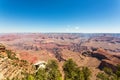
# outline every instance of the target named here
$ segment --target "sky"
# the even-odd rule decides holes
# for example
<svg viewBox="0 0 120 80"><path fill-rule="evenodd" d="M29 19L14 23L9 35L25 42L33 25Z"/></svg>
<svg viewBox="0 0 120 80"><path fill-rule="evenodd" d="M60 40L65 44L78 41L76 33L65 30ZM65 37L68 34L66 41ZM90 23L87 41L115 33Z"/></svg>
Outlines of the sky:
<svg viewBox="0 0 120 80"><path fill-rule="evenodd" d="M46 33L50 32L63 33L120 33L120 0L0 0L0 33L10 33L29 32L42 32Z"/></svg>

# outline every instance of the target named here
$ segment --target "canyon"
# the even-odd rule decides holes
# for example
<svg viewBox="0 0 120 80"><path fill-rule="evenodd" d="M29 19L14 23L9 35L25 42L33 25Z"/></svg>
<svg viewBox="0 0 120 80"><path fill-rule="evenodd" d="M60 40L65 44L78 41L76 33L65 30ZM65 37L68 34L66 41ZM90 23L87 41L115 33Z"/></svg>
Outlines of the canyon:
<svg viewBox="0 0 120 80"><path fill-rule="evenodd" d="M34 71L31 65L29 64L34 64L40 61L44 61L46 62L53 59L57 61L59 63L59 67L62 74L62 69L63 63L67 60L71 58L72 60L76 62L79 67L85 66L90 68L91 69L93 73L92 74L91 80L96 80L96 76L98 72L101 72L104 67L108 67L115 71L116 71L117 65L120 64L120 34L108 33L103 34L98 33L94 34L82 33L14 33L6 34L8 33L4 34L0 34L0 41L1 45L0 49L0 53L3 57L0 58L0 68L1 70L0 75L7 77L10 77L11 80L14 76L19 75L21 76L20 72L24 70L25 69L29 72L33 70ZM14 56L15 56L20 60L12 60L8 58L7 58L5 53L6 49L9 50L10 50L15 53ZM24 60L28 62L25 66L21 67L19 66L22 64L24 64ZM18 66L13 68L13 65L11 65L15 63L18 63Z"/></svg>

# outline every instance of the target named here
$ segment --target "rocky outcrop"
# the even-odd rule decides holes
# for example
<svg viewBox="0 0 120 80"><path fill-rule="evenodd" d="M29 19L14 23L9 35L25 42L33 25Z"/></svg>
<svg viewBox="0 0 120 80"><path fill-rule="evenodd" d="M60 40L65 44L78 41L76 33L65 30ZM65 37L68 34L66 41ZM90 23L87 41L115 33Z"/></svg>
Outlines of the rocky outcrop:
<svg viewBox="0 0 120 80"><path fill-rule="evenodd" d="M0 52L0 80L6 80L8 78L11 80L14 78L14 79L18 80L19 79L20 80L25 76L24 73L26 74L29 73L33 73L34 71L34 70L33 66L29 63L27 61L18 59L15 53L10 50L5 49L5 45L4 48L2 45L1 50L4 50L4 52ZM5 54L7 55L2 55Z"/></svg>
<svg viewBox="0 0 120 80"><path fill-rule="evenodd" d="M110 68L115 72L117 69L117 63L114 63L114 61L112 61L104 59L105 60L102 60L100 65L99 66L100 69L102 69L106 67Z"/></svg>
<svg viewBox="0 0 120 80"><path fill-rule="evenodd" d="M120 60L118 55L114 55L109 53L103 49L101 48L97 49L99 50L93 52L92 55L94 57L99 58L97 59L101 60L101 62L99 66L100 69L103 69L104 67L108 67L112 69L114 72L116 69L116 67L119 63L120 65Z"/></svg>
<svg viewBox="0 0 120 80"><path fill-rule="evenodd" d="M106 59L108 58L104 55L100 53L92 53L92 57L95 57L99 59L99 60Z"/></svg>
<svg viewBox="0 0 120 80"><path fill-rule="evenodd" d="M62 56L62 52L61 54L62 49L56 48L52 48L54 49L49 49L55 56L58 61L60 62L61 61L65 61L65 60Z"/></svg>
<svg viewBox="0 0 120 80"><path fill-rule="evenodd" d="M5 50L5 46L1 44L0 45L0 52L4 52Z"/></svg>
<svg viewBox="0 0 120 80"><path fill-rule="evenodd" d="M75 44L75 43L71 45L68 47L68 50L70 50L74 52L79 52L88 50L88 47L86 46L81 46L81 43Z"/></svg>
<svg viewBox="0 0 120 80"><path fill-rule="evenodd" d="M0 75L3 75L1 76L0 76L0 80L3 80L9 78L10 80L17 77L18 78L21 80L24 76L22 73L32 73L33 69L32 71L32 65L28 64L26 61L18 60L12 60L6 57L2 58L0 58Z"/></svg>

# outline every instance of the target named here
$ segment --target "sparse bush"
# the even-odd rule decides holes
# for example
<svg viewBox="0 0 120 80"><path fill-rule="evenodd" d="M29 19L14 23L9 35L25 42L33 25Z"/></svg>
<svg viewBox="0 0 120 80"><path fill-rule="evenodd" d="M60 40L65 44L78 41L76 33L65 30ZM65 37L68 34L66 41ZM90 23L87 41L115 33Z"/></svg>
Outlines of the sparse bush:
<svg viewBox="0 0 120 80"><path fill-rule="evenodd" d="M107 74L103 73L98 73L97 77L101 80L109 80L109 78Z"/></svg>
<svg viewBox="0 0 120 80"><path fill-rule="evenodd" d="M61 76L62 78L60 71L59 71L57 62L54 60L50 60L46 66L47 78L47 80L62 80L62 79Z"/></svg>
<svg viewBox="0 0 120 80"><path fill-rule="evenodd" d="M55 60L51 60L47 62L49 63L46 65L46 68L40 68L34 75L35 80L62 80L62 77L60 71L59 71L57 62ZM28 79L27 78L27 80L28 80Z"/></svg>
<svg viewBox="0 0 120 80"><path fill-rule="evenodd" d="M13 60L14 59L16 59L17 61L18 57L17 59L15 53L10 50L6 50L7 57Z"/></svg>
<svg viewBox="0 0 120 80"><path fill-rule="evenodd" d="M82 72L84 76L84 80L90 80L91 72L88 68L89 67L83 67L82 70Z"/></svg>
<svg viewBox="0 0 120 80"><path fill-rule="evenodd" d="M83 67L80 71L80 69L75 62L71 59L67 60L64 64L63 68L65 75L64 79L67 80L89 80L91 73L91 72L87 67Z"/></svg>
<svg viewBox="0 0 120 80"><path fill-rule="evenodd" d="M103 80L120 80L120 65L118 65L117 68L116 72L113 72L112 69L108 68L105 68L103 69L105 73L100 73L97 75L98 79Z"/></svg>

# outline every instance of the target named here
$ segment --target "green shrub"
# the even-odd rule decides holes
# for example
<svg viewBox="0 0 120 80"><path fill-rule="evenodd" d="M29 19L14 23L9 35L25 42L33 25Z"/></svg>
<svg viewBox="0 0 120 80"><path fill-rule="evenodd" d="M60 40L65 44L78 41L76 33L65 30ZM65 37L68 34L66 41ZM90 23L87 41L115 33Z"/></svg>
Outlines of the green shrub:
<svg viewBox="0 0 120 80"><path fill-rule="evenodd" d="M75 62L71 59L68 60L64 63L63 68L65 76L65 78L64 76L65 80L89 80L90 78L91 72L87 67L83 67L81 71L80 69Z"/></svg>

